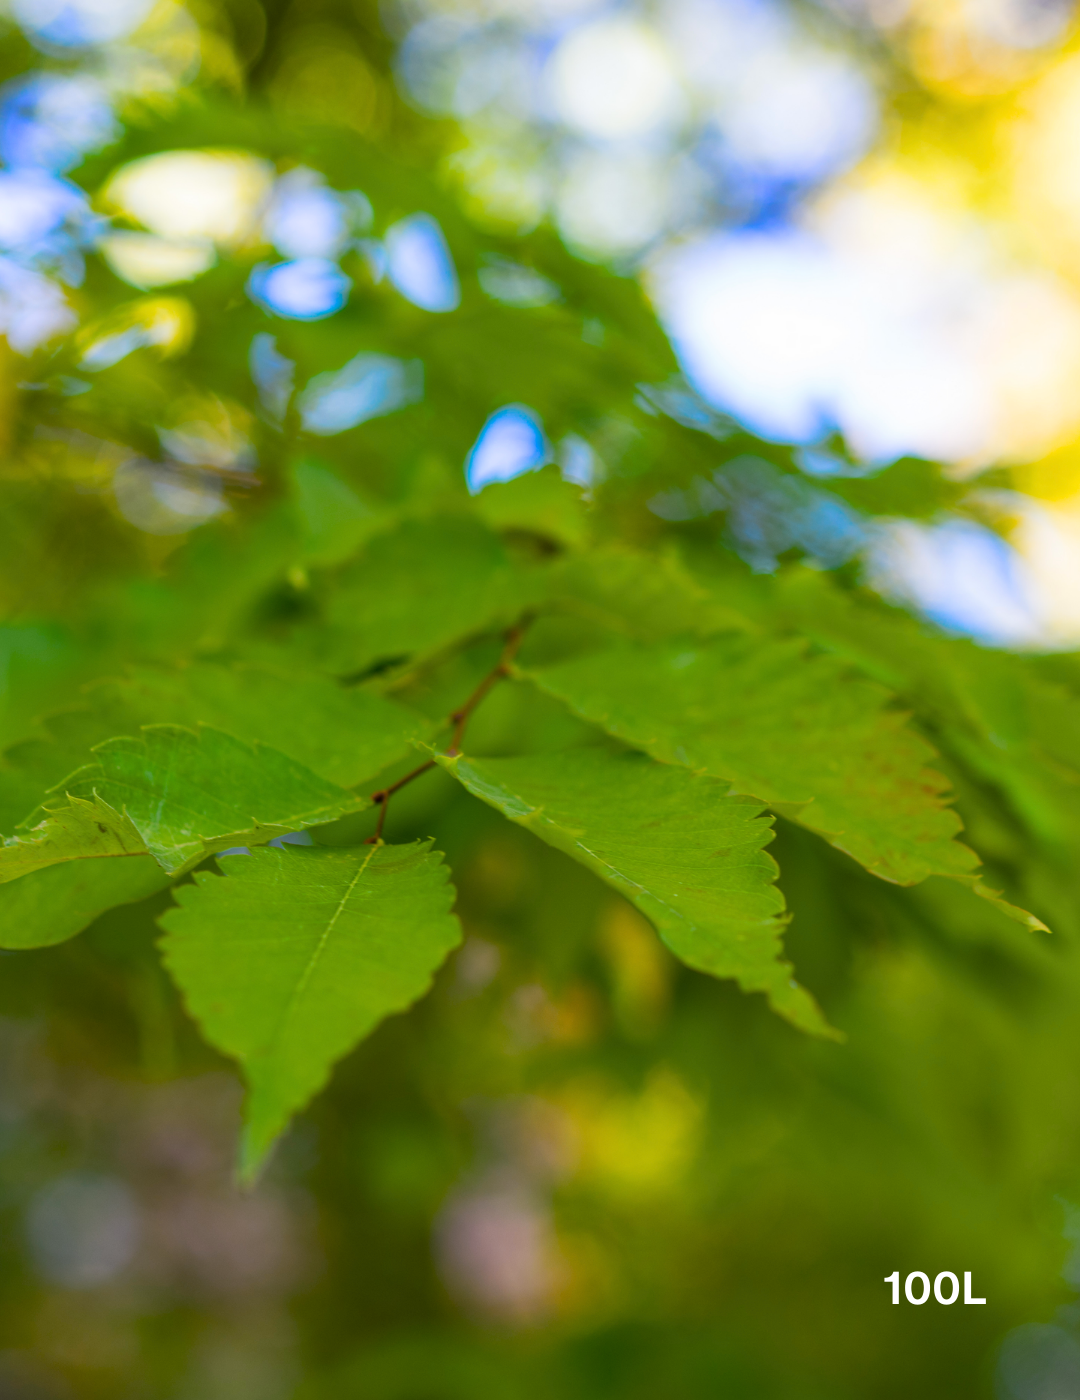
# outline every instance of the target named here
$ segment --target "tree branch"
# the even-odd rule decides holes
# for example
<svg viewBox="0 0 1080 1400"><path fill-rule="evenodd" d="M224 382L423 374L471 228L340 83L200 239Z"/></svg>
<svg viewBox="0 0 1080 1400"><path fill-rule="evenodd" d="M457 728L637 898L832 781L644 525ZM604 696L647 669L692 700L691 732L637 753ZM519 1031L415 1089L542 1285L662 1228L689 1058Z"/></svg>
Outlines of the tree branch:
<svg viewBox="0 0 1080 1400"><path fill-rule="evenodd" d="M463 705L450 716L450 721L454 726L450 745L446 752L448 756L454 756L459 752L464 733L472 714L493 687L501 680L509 676L511 663L520 647L528 625L528 619L516 625L507 632L503 651L497 664L480 683Z"/></svg>
<svg viewBox="0 0 1080 1400"><path fill-rule="evenodd" d="M519 649L532 618L525 618L506 633L503 650L497 663L481 681L465 702L448 717L448 721L453 727L450 744L445 753L447 757L459 754L466 729L473 713L496 684L510 675L511 664ZM436 760L431 758L386 788L371 794L371 800L381 807L375 832L364 844L377 844L381 842L390 796L436 765Z"/></svg>

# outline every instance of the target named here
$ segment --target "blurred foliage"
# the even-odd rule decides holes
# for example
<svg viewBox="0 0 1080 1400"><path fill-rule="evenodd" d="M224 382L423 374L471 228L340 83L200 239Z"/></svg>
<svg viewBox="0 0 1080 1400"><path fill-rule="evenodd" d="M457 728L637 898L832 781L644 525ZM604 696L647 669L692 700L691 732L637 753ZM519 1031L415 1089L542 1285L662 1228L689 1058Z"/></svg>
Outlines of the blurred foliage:
<svg viewBox="0 0 1080 1400"><path fill-rule="evenodd" d="M996 1349L1010 1328L1070 1315L1063 1273L1080 1181L1077 840L1080 835L1080 676L1074 656L1013 656L945 635L879 599L858 577L859 546L880 519L980 507L930 464L908 461L866 476L837 456L827 480L720 416L692 392L636 283L573 259L548 229L515 238L477 228L428 174L440 137L396 101L373 9L242 2L204 14L207 90L130 112L122 136L71 172L104 213L106 184L128 162L167 151L251 152L275 178L302 166L371 203L371 221L340 253L352 295L335 316L289 320L247 293L272 250L256 222L195 280L137 291L97 252L71 296L79 329L2 364L6 438L0 476L0 729L3 1106L0 1121L0 1395L196 1400L418 1400L731 1396L733 1400L879 1400L990 1394ZM292 1050L268 1065L255 1016L282 966L265 930L290 919L298 945L321 895L270 879L238 918L213 906L265 872L331 870L351 889L374 853L388 867L423 868L433 888L409 887L408 985L391 931L361 979L371 1014L337 998L357 969L335 963ZM434 858L394 849L429 840L446 856L463 939L424 998L350 1049L248 1192L231 1183L241 1101L231 1054L270 1103L247 1167L367 1026L416 999L450 942ZM438 221L461 289L456 308L431 312L409 300L386 272L387 233L418 212ZM556 463L470 491L464 467L492 413L517 404L537 417ZM971 1271L985 1308L892 1307L884 1277ZM101 889L88 846L99 839L139 851L130 887ZM210 853L301 829L313 845L213 860ZM378 411L350 424L321 416L367 383ZM380 804L370 802L436 751L440 761ZM400 936L400 904L383 890L379 917ZM162 970L159 918L186 1004Z"/></svg>

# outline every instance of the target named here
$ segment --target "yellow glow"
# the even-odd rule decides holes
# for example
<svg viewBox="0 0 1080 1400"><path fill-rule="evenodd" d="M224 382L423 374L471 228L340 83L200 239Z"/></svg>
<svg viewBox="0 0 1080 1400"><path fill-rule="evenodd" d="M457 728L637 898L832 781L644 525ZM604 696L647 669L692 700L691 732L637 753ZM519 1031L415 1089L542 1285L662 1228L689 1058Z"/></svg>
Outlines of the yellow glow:
<svg viewBox="0 0 1080 1400"><path fill-rule="evenodd" d="M822 232L846 257L897 255L916 265L932 264L963 253L970 234L971 212L961 163L944 160L915 162L886 152L865 161L849 175L832 183L813 203L809 217L810 226Z"/></svg>
<svg viewBox="0 0 1080 1400"><path fill-rule="evenodd" d="M125 346L154 348L160 356L167 357L182 353L190 344L195 328L195 313L189 302L179 297L149 297L127 303L112 313L82 328L76 338L76 344L84 361L92 361L96 358L109 360L110 355L122 350L127 353Z"/></svg>
<svg viewBox="0 0 1080 1400"><path fill-rule="evenodd" d="M485 226L521 232L529 231L540 221L545 209L546 187L540 175L511 148L504 148L502 133L465 125L465 144L446 159L446 167L451 177L461 183L468 213Z"/></svg>
<svg viewBox="0 0 1080 1400"><path fill-rule="evenodd" d="M189 280L208 270L216 262L216 253L210 241L170 239L129 231L117 231L103 239L99 247L113 271L123 280L136 287L147 289Z"/></svg>
<svg viewBox="0 0 1080 1400"><path fill-rule="evenodd" d="M1013 211L1042 253L1072 272L1080 272L1080 104L1080 55L1073 55L1058 64L1025 95L1020 116L1010 132L1012 149Z"/></svg>
<svg viewBox="0 0 1080 1400"><path fill-rule="evenodd" d="M1020 492L1048 502L1065 502L1080 494L1080 444L1072 443L1039 460L1015 467L1012 472L1013 483Z"/></svg>
<svg viewBox="0 0 1080 1400"><path fill-rule="evenodd" d="M1074 648L1080 641L1080 496L1067 501L1035 505L1028 508L1011 534L1011 541L1018 550L1037 602L1041 629L1046 644Z"/></svg>
<svg viewBox="0 0 1080 1400"><path fill-rule="evenodd" d="M652 1072L639 1094L612 1093L596 1081L579 1081L557 1100L573 1121L578 1135L578 1179L595 1181L601 1189L630 1197L643 1197L667 1190L675 1185L691 1163L698 1147L702 1108L674 1071L662 1068Z"/></svg>
<svg viewBox="0 0 1080 1400"><path fill-rule="evenodd" d="M1009 462L1039 456L1070 442L1080 430L1080 302L1074 292L1051 278L1033 275L1003 288L990 304L974 330L979 339L980 355L996 414L996 456Z"/></svg>
<svg viewBox="0 0 1080 1400"><path fill-rule="evenodd" d="M976 213L961 162L938 159L916 163L881 155L826 192L814 205L808 222L851 267L861 269L865 285L882 289L879 295L915 307L922 298L936 323L935 335L947 343L950 365L965 366L981 386L986 401L985 446L968 465L1039 458L1071 441L1080 430L1080 299L1075 288L1051 271L1019 262L1010 253L1008 230L990 225Z"/></svg>
<svg viewBox="0 0 1080 1400"><path fill-rule="evenodd" d="M1029 43L1017 42L1022 36L1015 22L1017 7L988 0L912 0L903 29L911 65L925 84L957 99L982 99L1012 89L1035 74L1046 62L1041 42L1029 42L1035 38L1035 28L1028 27ZM1043 27L1044 40L1053 37L1052 15Z"/></svg>
<svg viewBox="0 0 1080 1400"><path fill-rule="evenodd" d="M146 157L122 167L109 181L102 195L104 204L132 217L157 236L173 241L207 239L228 246L237 246L252 237L272 186L273 170L268 162L242 152L172 151Z"/></svg>
<svg viewBox="0 0 1080 1400"><path fill-rule="evenodd" d="M613 984L612 1002L615 1015L624 1033L636 1038L648 1036L656 1030L665 1017L671 994L672 961L652 926L633 906L621 901L612 903L604 909L598 931L601 950L610 968Z"/></svg>
<svg viewBox="0 0 1080 1400"><path fill-rule="evenodd" d="M253 424L251 416L241 405L225 401L214 395L197 395L182 398L175 403L165 425L159 426L159 437L169 456L186 464L220 471L249 470L254 464L250 435Z"/></svg>
<svg viewBox="0 0 1080 1400"><path fill-rule="evenodd" d="M379 127L381 99L379 79L346 33L331 26L315 24L300 30L291 43L287 54L270 79L270 90L283 106L315 119L335 123L344 123L367 135Z"/></svg>

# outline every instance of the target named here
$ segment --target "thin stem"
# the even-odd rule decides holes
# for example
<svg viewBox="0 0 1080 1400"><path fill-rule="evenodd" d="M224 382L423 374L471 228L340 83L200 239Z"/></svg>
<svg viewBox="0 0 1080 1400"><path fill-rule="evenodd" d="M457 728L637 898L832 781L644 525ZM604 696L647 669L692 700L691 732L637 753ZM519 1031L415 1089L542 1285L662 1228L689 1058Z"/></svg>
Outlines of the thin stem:
<svg viewBox="0 0 1080 1400"><path fill-rule="evenodd" d="M460 751L466 728L473 713L489 692L498 682L511 674L511 664L519 649L531 618L526 618L508 631L505 636L505 645L498 661L463 704L449 716L449 723L453 725L450 745L445 752L446 757L456 756ZM436 759L430 759L385 788L372 794L370 799L381 807L375 832L364 844L377 844L381 842L390 796L436 765Z"/></svg>
<svg viewBox="0 0 1080 1400"><path fill-rule="evenodd" d="M422 764L386 788L372 794L370 799L375 803L380 804L381 808L375 832L373 836L367 839L366 844L375 844L379 843L385 820L390 796L422 774L435 766L435 760L431 759Z"/></svg>
<svg viewBox="0 0 1080 1400"><path fill-rule="evenodd" d="M524 621L507 631L504 648L497 664L480 683L463 705L449 717L454 727L447 755L453 756L459 753L465 730L474 711L497 683L510 675L510 667L524 637L529 622Z"/></svg>

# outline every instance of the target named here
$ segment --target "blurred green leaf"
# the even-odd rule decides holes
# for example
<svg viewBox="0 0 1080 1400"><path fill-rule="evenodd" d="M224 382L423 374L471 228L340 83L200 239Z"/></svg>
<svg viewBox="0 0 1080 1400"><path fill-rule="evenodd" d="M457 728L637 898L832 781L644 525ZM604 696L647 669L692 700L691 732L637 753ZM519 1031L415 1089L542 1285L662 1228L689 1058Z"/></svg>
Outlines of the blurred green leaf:
<svg viewBox="0 0 1080 1400"><path fill-rule="evenodd" d="M339 563L353 554L366 539L380 528L380 514L363 500L352 487L327 465L312 457L303 457L292 464L290 471L291 483L304 534L302 553L303 561L313 565L330 565Z"/></svg>
<svg viewBox="0 0 1080 1400"><path fill-rule="evenodd" d="M0 882L12 881L36 871L65 862L133 857L145 855L148 848L136 826L123 812L112 807L91 789L88 798L73 793L67 800L35 812L25 833L7 839L0 848Z"/></svg>
<svg viewBox="0 0 1080 1400"><path fill-rule="evenodd" d="M395 530L375 537L357 560L326 582L326 629L313 632L312 645L321 663L343 674L360 672L376 663L403 660L428 654L458 639L511 622L530 596L526 580L515 570L498 536L467 515L451 513L427 520L406 521Z"/></svg>
<svg viewBox="0 0 1080 1400"><path fill-rule="evenodd" d="M42 947L59 943L79 933L101 914L121 904L137 902L169 886L170 877L153 857L145 853L123 860L78 859L41 868L0 885L0 947L15 949Z"/></svg>
<svg viewBox="0 0 1080 1400"><path fill-rule="evenodd" d="M179 668L132 665L122 679L103 681L85 688L81 703L43 719L39 734L9 748L0 764L0 829L10 828L44 800L46 792L91 758L92 748L117 734L133 734L144 724L163 723L192 727L204 724L275 749L330 782L351 788L411 752L411 741L428 736L431 724L414 711L359 687L343 687L322 676L298 674L291 677L255 666L196 663Z"/></svg>
<svg viewBox="0 0 1080 1400"><path fill-rule="evenodd" d="M504 482L494 482L484 487L474 499L474 506L479 516L495 530L517 532L538 536L558 545L577 547L585 544L588 528L588 517L583 507L581 488L563 479L557 467L549 465Z"/></svg>

